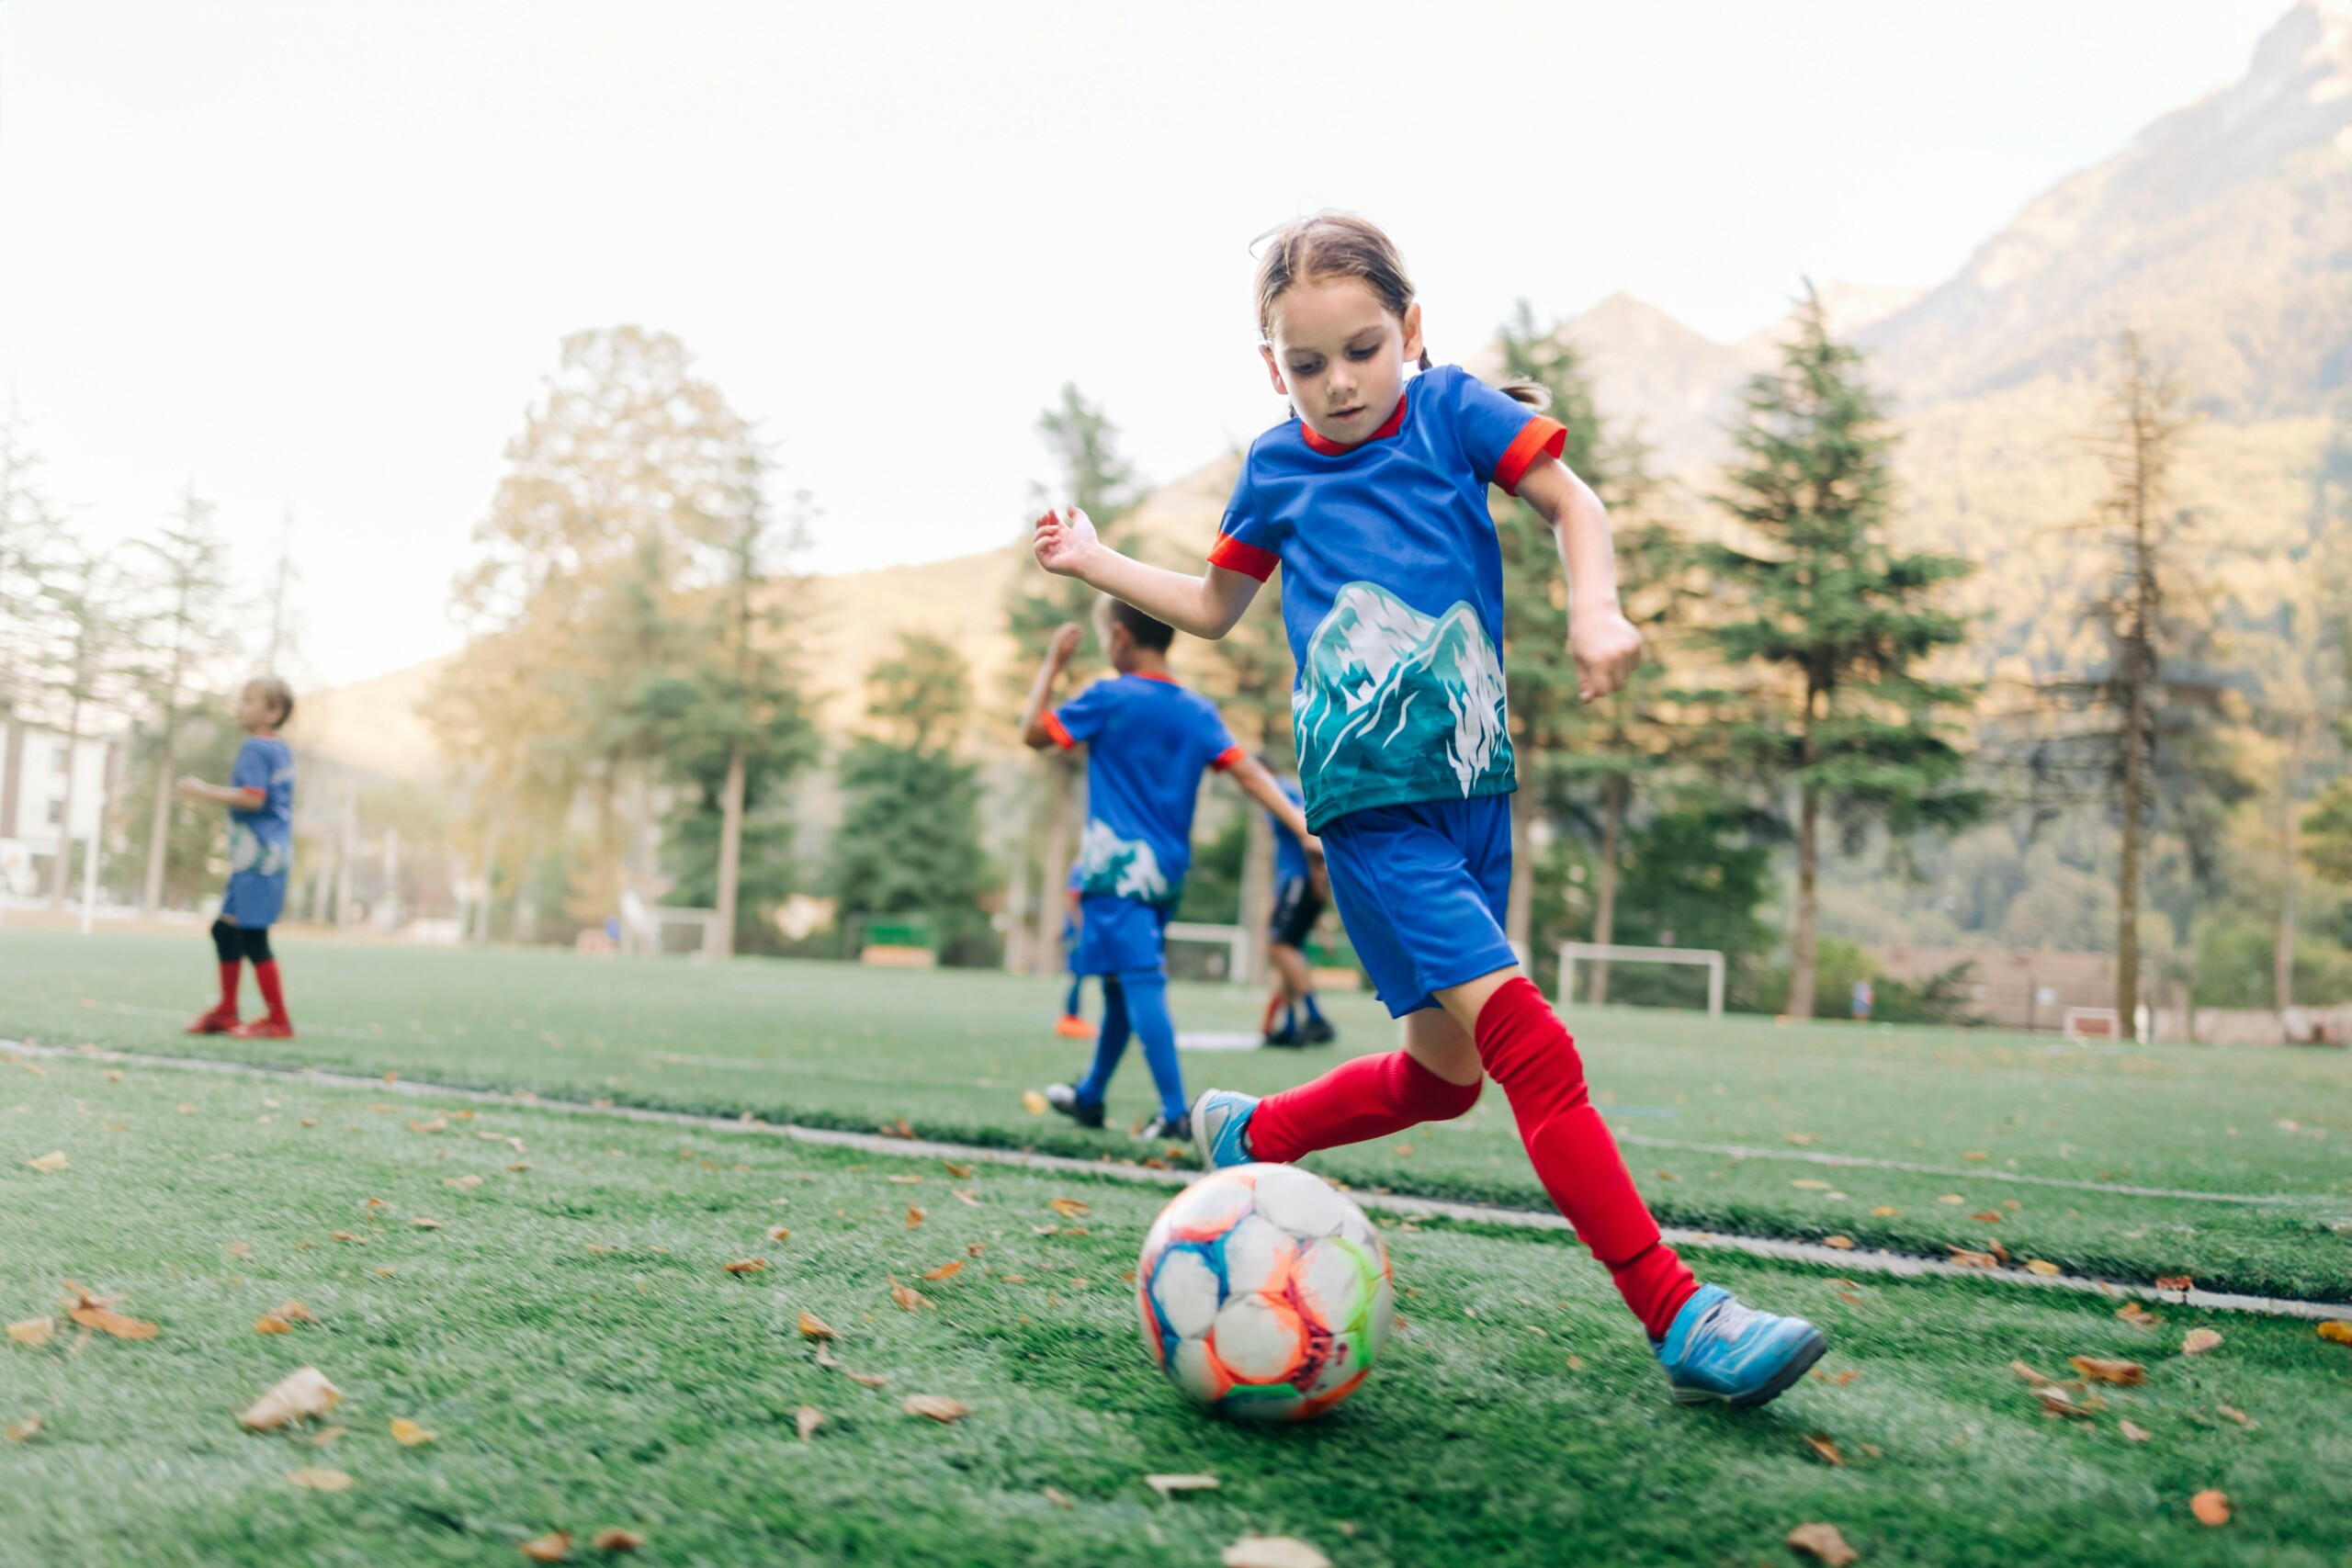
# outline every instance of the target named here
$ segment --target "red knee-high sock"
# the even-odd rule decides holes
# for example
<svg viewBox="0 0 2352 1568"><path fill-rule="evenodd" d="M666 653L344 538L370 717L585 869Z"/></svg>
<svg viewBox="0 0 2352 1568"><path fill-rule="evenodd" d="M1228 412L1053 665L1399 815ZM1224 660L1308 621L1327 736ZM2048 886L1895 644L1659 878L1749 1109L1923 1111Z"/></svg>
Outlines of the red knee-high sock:
<svg viewBox="0 0 2352 1568"><path fill-rule="evenodd" d="M217 1010L233 1015L238 1009L241 980L241 960L232 960L219 963L219 973L221 998Z"/></svg>
<svg viewBox="0 0 2352 1568"><path fill-rule="evenodd" d="M1351 1059L1308 1084L1262 1099L1251 1115L1247 1138L1255 1159L1287 1163L1315 1150L1385 1136L1427 1121L1449 1120L1465 1113L1477 1100L1483 1079L1461 1086L1445 1080L1403 1051Z"/></svg>
<svg viewBox="0 0 2352 1568"><path fill-rule="evenodd" d="M1270 1034L1273 1032L1276 1015L1281 1009L1285 993L1278 987L1270 995L1264 1008L1261 1031L1261 1034Z"/></svg>
<svg viewBox="0 0 2352 1568"><path fill-rule="evenodd" d="M286 1010L278 963L275 959L254 963L254 969L257 986L268 1009L268 1018L276 1023L288 1025L290 1021Z"/></svg>
<svg viewBox="0 0 2352 1568"><path fill-rule="evenodd" d="M1475 1038L1481 1061L1507 1093L1529 1156L1546 1192L1588 1247L1611 1269L1612 1280L1653 1338L1663 1338L1681 1305L1698 1287L1690 1270L1664 1243L1601 1116L1590 1103L1580 1059L1568 1032L1532 982L1522 977L1508 982L1487 1001L1477 1021Z"/></svg>

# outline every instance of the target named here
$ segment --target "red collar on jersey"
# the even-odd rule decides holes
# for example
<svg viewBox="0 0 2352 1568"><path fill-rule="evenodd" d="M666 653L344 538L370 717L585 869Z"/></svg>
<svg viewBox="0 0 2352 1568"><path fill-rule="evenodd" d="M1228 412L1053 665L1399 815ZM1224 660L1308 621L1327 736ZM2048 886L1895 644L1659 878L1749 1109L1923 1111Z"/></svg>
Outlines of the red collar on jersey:
<svg viewBox="0 0 2352 1568"><path fill-rule="evenodd" d="M1304 441L1311 450L1326 456L1342 456L1358 449L1363 446L1396 435L1400 429L1406 412L1407 395L1400 393L1398 402L1387 420L1362 443L1338 443L1321 435L1301 419L1301 431Z"/></svg>

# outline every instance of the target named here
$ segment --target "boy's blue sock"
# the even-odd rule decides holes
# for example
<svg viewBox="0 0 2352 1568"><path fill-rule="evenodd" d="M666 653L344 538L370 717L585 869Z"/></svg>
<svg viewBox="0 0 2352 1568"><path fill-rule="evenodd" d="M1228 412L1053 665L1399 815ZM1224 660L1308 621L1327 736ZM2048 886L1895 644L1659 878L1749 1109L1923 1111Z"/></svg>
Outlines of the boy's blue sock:
<svg viewBox="0 0 2352 1568"><path fill-rule="evenodd" d="M1295 1034L1297 1027L1296 1004L1286 1002L1283 1012L1283 1032Z"/></svg>
<svg viewBox="0 0 2352 1568"><path fill-rule="evenodd" d="M1160 1097L1163 1115L1171 1122L1182 1119L1187 1110L1172 1020L1168 1009L1166 975L1156 971L1137 971L1120 976L1118 983L1126 995L1126 1007Z"/></svg>
<svg viewBox="0 0 2352 1568"><path fill-rule="evenodd" d="M1125 1050L1130 1033L1129 1014L1125 988L1117 977L1106 976L1102 979L1105 1008L1097 1038L1094 1057L1085 1077L1074 1087L1077 1100L1084 1105L1102 1104L1109 1083Z"/></svg>
<svg viewBox="0 0 2352 1568"><path fill-rule="evenodd" d="M1310 1020L1316 1021L1324 1021L1314 992L1310 990L1305 994L1302 999Z"/></svg>
<svg viewBox="0 0 2352 1568"><path fill-rule="evenodd" d="M1079 1016L1081 1001L1082 977L1073 975L1067 997L1064 1009L1064 1016Z"/></svg>

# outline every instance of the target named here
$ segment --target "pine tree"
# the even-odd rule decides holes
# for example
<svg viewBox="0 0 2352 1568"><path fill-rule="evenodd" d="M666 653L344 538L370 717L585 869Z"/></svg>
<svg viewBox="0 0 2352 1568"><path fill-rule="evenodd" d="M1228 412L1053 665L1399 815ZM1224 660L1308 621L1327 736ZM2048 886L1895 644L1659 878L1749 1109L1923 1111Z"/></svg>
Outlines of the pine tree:
<svg viewBox="0 0 2352 1568"><path fill-rule="evenodd" d="M901 632L895 653L873 665L866 679L869 732L854 742L839 764L838 777L847 803L833 841L832 885L842 918L920 914L932 919L944 959L966 963L986 962L988 920L979 902L994 886L994 874L980 837L978 770L955 754L970 705L969 663L960 652L932 635Z"/></svg>
<svg viewBox="0 0 2352 1568"><path fill-rule="evenodd" d="M234 642L229 625L231 583L227 546L214 524L215 504L198 496L192 482L183 489L175 509L153 536L132 541L133 570L141 584L139 637L146 654L138 679L152 716L155 744L141 908L152 917L161 905L164 885L181 728L190 693L211 689Z"/></svg>
<svg viewBox="0 0 2352 1568"><path fill-rule="evenodd" d="M1736 736L1739 749L1766 779L1797 790L1796 871L1789 1013L1803 1018L1813 1013L1817 942L1816 886L1825 813L1836 821L1853 848L1874 822L1899 839L1921 828L1951 831L1982 816L1986 793L1962 784L1963 761L1939 714L1971 701L1970 690L1924 675L1919 667L1967 639L1965 622L1938 604L1944 589L1973 570L1970 561L1945 554L1897 552L1888 540L1893 434L1854 350L1831 339L1819 299L1808 289L1778 368L1748 382L1736 461L1718 504L1753 536L1754 547L1710 547L1702 557L1740 603L1702 635L1732 664L1760 667L1760 711Z"/></svg>
<svg viewBox="0 0 2352 1568"><path fill-rule="evenodd" d="M53 502L39 485L36 475L41 461L26 438L24 420L13 405L0 416L0 726L10 721L17 706L32 697L40 643L51 607L44 591L66 543L64 526Z"/></svg>

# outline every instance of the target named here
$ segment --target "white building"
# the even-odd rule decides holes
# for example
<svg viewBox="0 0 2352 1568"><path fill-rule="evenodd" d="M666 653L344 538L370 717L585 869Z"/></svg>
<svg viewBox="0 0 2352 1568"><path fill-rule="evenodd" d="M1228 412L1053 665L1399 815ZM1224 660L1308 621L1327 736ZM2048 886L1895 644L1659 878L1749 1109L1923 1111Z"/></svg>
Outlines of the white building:
<svg viewBox="0 0 2352 1568"><path fill-rule="evenodd" d="M90 841L101 831L110 781L114 778L119 744L111 739L85 737L70 747L63 734L31 724L0 725L0 893L23 899L47 894L71 779L72 838ZM79 898L78 886L68 892L69 899Z"/></svg>

